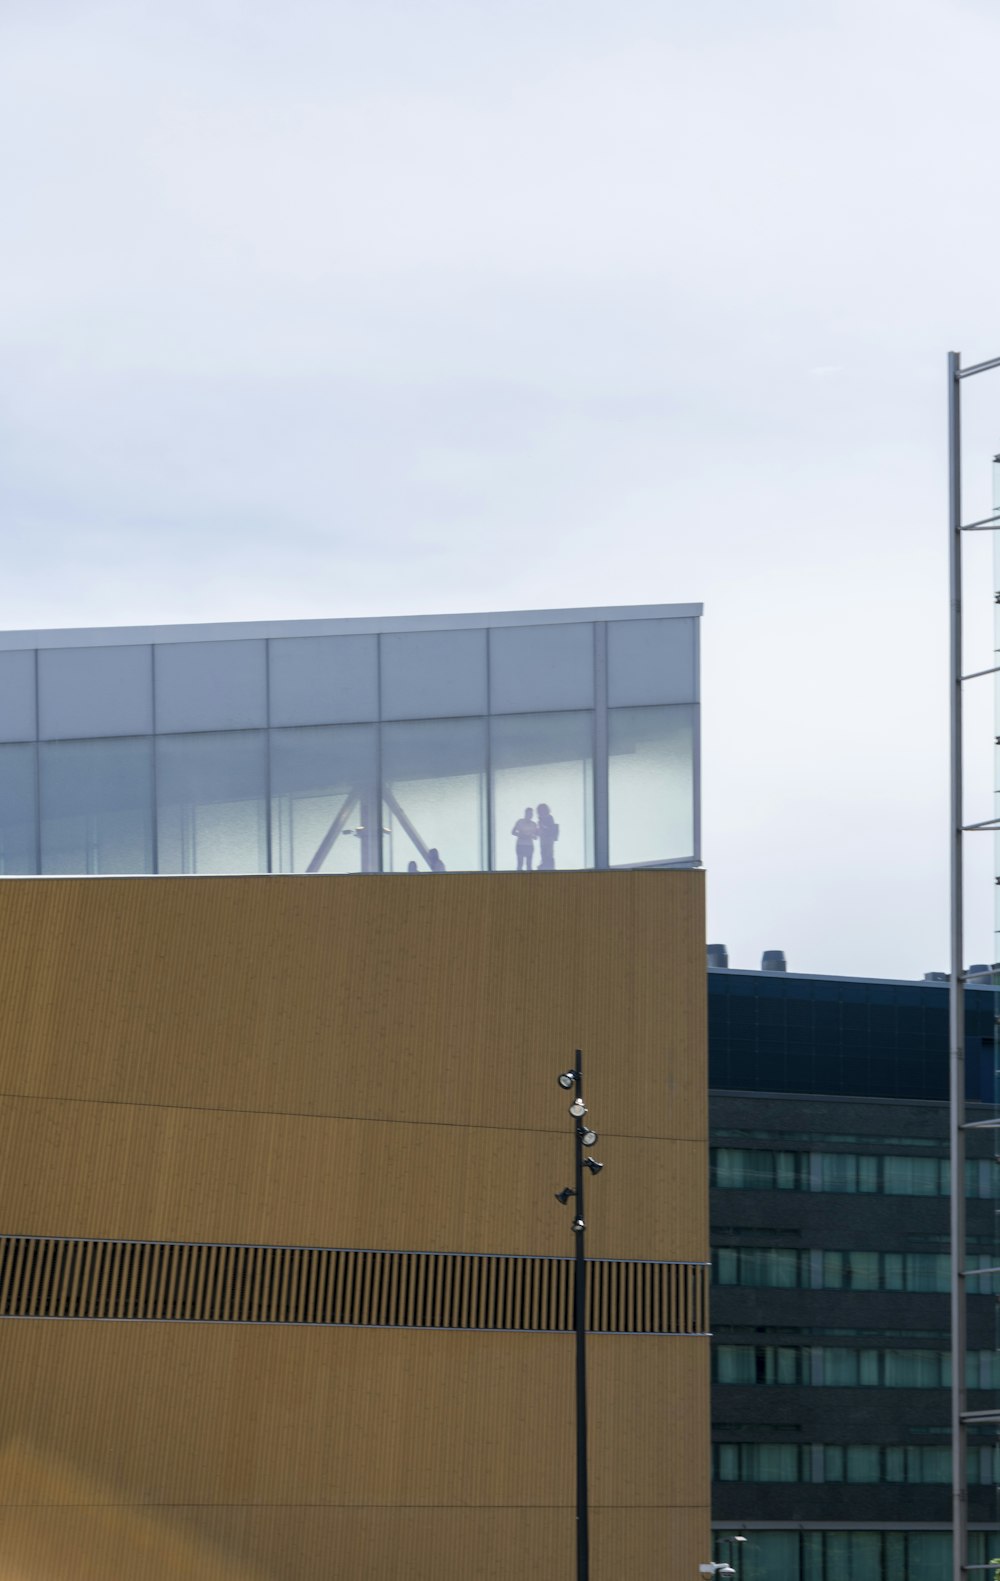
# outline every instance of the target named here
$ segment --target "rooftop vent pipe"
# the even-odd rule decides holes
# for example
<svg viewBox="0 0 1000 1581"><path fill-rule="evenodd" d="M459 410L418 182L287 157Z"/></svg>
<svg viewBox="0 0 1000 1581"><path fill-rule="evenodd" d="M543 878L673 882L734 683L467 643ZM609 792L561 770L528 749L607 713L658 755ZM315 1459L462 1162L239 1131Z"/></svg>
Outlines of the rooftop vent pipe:
<svg viewBox="0 0 1000 1581"><path fill-rule="evenodd" d="M727 947L722 943L707 944L707 964L708 968L727 969L729 965L729 959Z"/></svg>
<svg viewBox="0 0 1000 1581"><path fill-rule="evenodd" d="M784 972L788 969L784 952L780 950L765 950L762 955L761 970L768 972Z"/></svg>

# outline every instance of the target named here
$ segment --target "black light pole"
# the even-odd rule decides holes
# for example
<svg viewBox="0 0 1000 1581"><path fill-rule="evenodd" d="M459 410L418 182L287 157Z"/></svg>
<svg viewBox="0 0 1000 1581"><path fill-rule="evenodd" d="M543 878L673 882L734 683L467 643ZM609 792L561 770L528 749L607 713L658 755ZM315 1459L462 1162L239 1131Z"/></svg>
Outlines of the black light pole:
<svg viewBox="0 0 1000 1581"><path fill-rule="evenodd" d="M576 1050L574 1069L558 1076L559 1085L565 1090L574 1089L574 1100L569 1110L573 1123L574 1149L574 1184L555 1195L564 1206L572 1196L575 1200L575 1213L571 1227L576 1237L575 1257L574 1308L576 1366L577 1530L577 1581L589 1581L589 1517L587 1441L586 1354L586 1264L585 1255L584 1168L598 1174L604 1166L583 1152L597 1142L597 1134L584 1122L588 1112L583 1099L581 1051Z"/></svg>

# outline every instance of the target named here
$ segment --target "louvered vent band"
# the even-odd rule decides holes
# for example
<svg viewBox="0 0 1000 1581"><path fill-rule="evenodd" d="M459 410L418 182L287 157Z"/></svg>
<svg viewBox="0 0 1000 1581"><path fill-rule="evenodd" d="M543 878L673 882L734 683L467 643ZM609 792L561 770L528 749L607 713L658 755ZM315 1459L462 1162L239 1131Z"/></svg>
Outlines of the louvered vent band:
<svg viewBox="0 0 1000 1581"><path fill-rule="evenodd" d="M573 1328L573 1259L291 1247L93 1240L0 1236L0 1317L206 1321L563 1332ZM603 1261L587 1262L588 1326L593 1333L700 1334L707 1332L707 1268L703 1264Z"/></svg>

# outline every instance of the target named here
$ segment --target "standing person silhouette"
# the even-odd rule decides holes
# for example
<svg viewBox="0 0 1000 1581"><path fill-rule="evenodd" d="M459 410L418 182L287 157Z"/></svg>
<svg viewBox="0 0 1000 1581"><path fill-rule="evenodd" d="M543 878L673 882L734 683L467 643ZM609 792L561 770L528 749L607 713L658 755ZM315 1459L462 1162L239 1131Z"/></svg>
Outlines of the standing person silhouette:
<svg viewBox="0 0 1000 1581"><path fill-rule="evenodd" d="M532 808L527 806L523 817L516 822L511 831L516 841L517 871L532 871L534 852L534 842L539 836L539 827L534 821Z"/></svg>
<svg viewBox="0 0 1000 1581"><path fill-rule="evenodd" d="M559 825L555 820L548 805L540 802L537 809L537 819L539 834L539 870L555 870L554 845L559 837Z"/></svg>
<svg viewBox="0 0 1000 1581"><path fill-rule="evenodd" d="M446 868L445 864L441 858L437 847L428 849L427 857L430 870L435 873L445 872Z"/></svg>

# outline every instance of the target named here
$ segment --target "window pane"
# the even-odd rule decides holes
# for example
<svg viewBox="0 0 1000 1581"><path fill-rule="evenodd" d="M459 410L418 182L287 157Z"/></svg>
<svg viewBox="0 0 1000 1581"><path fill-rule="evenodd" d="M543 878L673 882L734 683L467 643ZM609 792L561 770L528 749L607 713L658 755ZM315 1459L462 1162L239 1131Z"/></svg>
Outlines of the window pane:
<svg viewBox="0 0 1000 1581"><path fill-rule="evenodd" d="M721 1286L735 1286L739 1283L738 1254L736 1248L717 1248L715 1255L715 1267L714 1272L715 1282Z"/></svg>
<svg viewBox="0 0 1000 1581"><path fill-rule="evenodd" d="M825 1581L881 1581L881 1554L882 1532L825 1532Z"/></svg>
<svg viewBox="0 0 1000 1581"><path fill-rule="evenodd" d="M905 1287L908 1291L929 1292L945 1292L950 1288L949 1263L946 1255L929 1253L907 1253L905 1257Z"/></svg>
<svg viewBox="0 0 1000 1581"><path fill-rule="evenodd" d="M819 1166L823 1191L853 1193L857 1191L857 1155L847 1154L818 1153L813 1155Z"/></svg>
<svg viewBox="0 0 1000 1581"><path fill-rule="evenodd" d="M378 870L378 811L376 787L376 728L372 724L273 730L271 731L271 776L272 870L285 873L304 872L347 873Z"/></svg>
<svg viewBox="0 0 1000 1581"><path fill-rule="evenodd" d="M879 1191L878 1170L879 1159L874 1156L860 1155L857 1160L858 1172L858 1179L857 1190L862 1193L874 1193Z"/></svg>
<svg viewBox="0 0 1000 1581"><path fill-rule="evenodd" d="M938 1194L940 1187L940 1171L939 1160L932 1158L886 1156L883 1161L884 1190L886 1194L894 1194L927 1196Z"/></svg>
<svg viewBox="0 0 1000 1581"><path fill-rule="evenodd" d="M825 1385L852 1386L858 1384L858 1352L845 1347L826 1347L823 1351L823 1380Z"/></svg>
<svg viewBox="0 0 1000 1581"><path fill-rule="evenodd" d="M879 1288L878 1271L878 1253L853 1251L845 1253L824 1253L824 1287L829 1288L872 1290Z"/></svg>
<svg viewBox="0 0 1000 1581"><path fill-rule="evenodd" d="M717 1369L717 1380L719 1384L753 1384L756 1378L755 1361L755 1351L753 1347L745 1346L723 1346L718 1347L716 1351Z"/></svg>
<svg viewBox="0 0 1000 1581"><path fill-rule="evenodd" d="M139 737L40 744L39 753L42 873L52 874L148 873L153 871L153 795L151 738Z"/></svg>
<svg viewBox="0 0 1000 1581"><path fill-rule="evenodd" d="M0 745L0 875L34 874L37 870L36 837L36 778L35 749L34 744Z"/></svg>
<svg viewBox="0 0 1000 1581"><path fill-rule="evenodd" d="M494 820L493 863L495 870L530 869L579 869L593 867L593 715L589 712L554 714L503 715L492 719L493 816Z"/></svg>
<svg viewBox="0 0 1000 1581"><path fill-rule="evenodd" d="M254 873L267 871L267 748L265 731L229 731L225 732L157 737L158 871L168 873Z"/></svg>
<svg viewBox="0 0 1000 1581"><path fill-rule="evenodd" d="M482 871L485 867L486 827L485 802L486 725L482 719L424 721L384 725L382 732L383 810L383 865L387 872L463 870Z"/></svg>
<svg viewBox="0 0 1000 1581"><path fill-rule="evenodd" d="M743 1446L744 1480L766 1482L795 1482L799 1480L800 1446L792 1444L749 1444Z"/></svg>
<svg viewBox="0 0 1000 1581"><path fill-rule="evenodd" d="M768 1381L780 1384L794 1385L799 1381L798 1370L799 1352L792 1347L777 1347L772 1352L772 1371Z"/></svg>
<svg viewBox="0 0 1000 1581"><path fill-rule="evenodd" d="M804 1156L793 1152L780 1152L774 1155L775 1161L775 1175L774 1184L777 1189L783 1189L794 1190L799 1188L799 1160Z"/></svg>
<svg viewBox="0 0 1000 1581"><path fill-rule="evenodd" d="M847 1446L846 1455L846 1480L850 1483L876 1483L880 1481L880 1452L877 1446L859 1445Z"/></svg>
<svg viewBox="0 0 1000 1581"><path fill-rule="evenodd" d="M890 1387L938 1387L941 1382L941 1357L938 1352L919 1350L887 1350L885 1354L885 1386Z"/></svg>
<svg viewBox="0 0 1000 1581"><path fill-rule="evenodd" d="M693 798L694 708L685 705L663 707L625 708L609 710L609 862L614 867L692 858L694 851L694 807Z"/></svg>
<svg viewBox="0 0 1000 1581"><path fill-rule="evenodd" d="M907 1535L908 1562L907 1567L907 1581L949 1581L952 1575L950 1534L946 1532L912 1532ZM970 1539L973 1544L978 1534L970 1533ZM990 1547L990 1556L998 1551L996 1547Z"/></svg>

